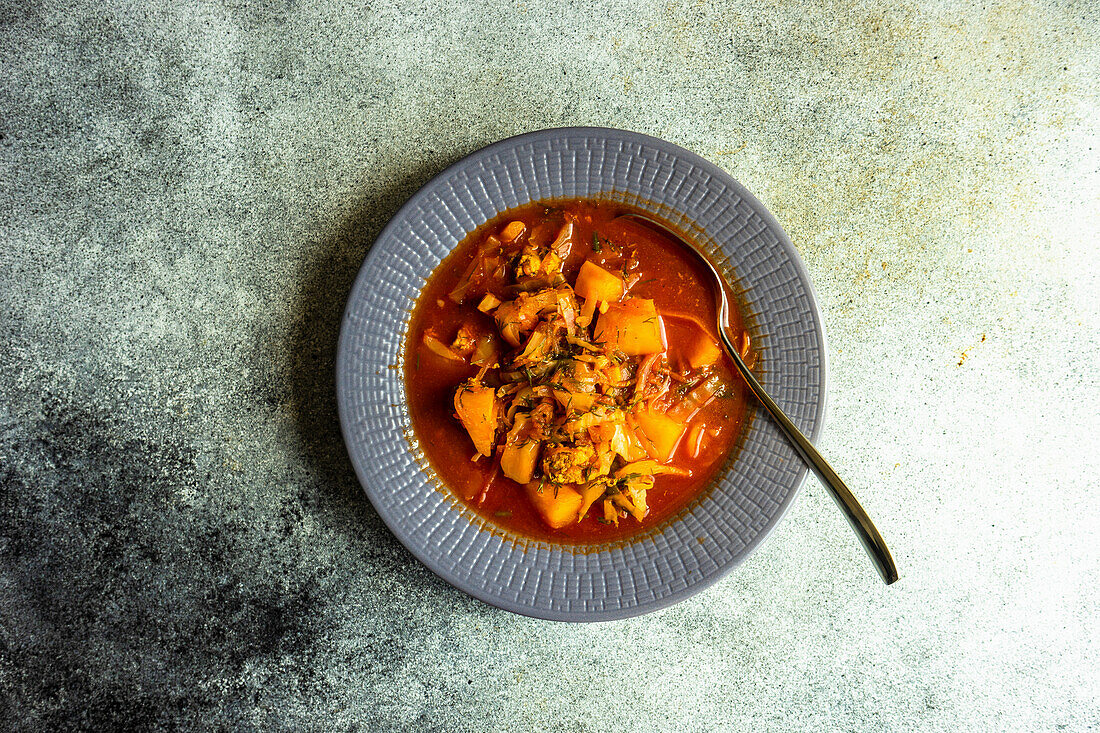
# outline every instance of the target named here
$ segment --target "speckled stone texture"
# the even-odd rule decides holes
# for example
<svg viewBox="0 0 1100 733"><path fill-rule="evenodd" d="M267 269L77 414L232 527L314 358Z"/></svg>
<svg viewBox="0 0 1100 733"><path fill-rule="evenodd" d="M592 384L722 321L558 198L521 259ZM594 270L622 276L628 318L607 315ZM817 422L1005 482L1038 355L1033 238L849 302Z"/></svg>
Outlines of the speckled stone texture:
<svg viewBox="0 0 1100 733"><path fill-rule="evenodd" d="M632 2L625 3L2 3L0 10L0 553L0 726L13 730L150 728L482 731L1079 730L1100 729L1100 379L1100 9L1093 2ZM372 240L403 200L445 164L491 141L526 130L579 123L628 128L662 137L714 160L757 194L787 228L813 275L830 339L831 411L820 445L855 489L893 547L903 579L884 588L823 490L812 481L764 547L713 589L668 610L624 622L577 626L530 620L486 607L440 582L393 540L357 487L337 430L332 373L337 326L349 285Z"/></svg>

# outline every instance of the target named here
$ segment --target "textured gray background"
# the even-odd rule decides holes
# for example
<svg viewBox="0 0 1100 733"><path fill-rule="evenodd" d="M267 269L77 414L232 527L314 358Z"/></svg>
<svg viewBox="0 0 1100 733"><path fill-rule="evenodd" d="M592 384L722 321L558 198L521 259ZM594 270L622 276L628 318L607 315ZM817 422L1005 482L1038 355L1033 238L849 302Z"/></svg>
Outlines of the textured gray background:
<svg viewBox="0 0 1100 733"><path fill-rule="evenodd" d="M1100 273L1100 11L1090 2L887 3L715 2L543 3L312 4L0 5L0 279L0 726L66 725L447 730L1084 730L1100 728L1100 443ZM830 338L831 411L821 444L892 542L903 580L883 588L821 488L810 482L777 532L743 567L709 591L669 610L625 622L573 627L499 613L450 589L412 559L387 533L354 482L336 427L331 369L341 303L369 243L401 202L441 167L481 145L516 132L568 123L625 127L667 138L717 162L756 193L788 229L814 277Z"/></svg>

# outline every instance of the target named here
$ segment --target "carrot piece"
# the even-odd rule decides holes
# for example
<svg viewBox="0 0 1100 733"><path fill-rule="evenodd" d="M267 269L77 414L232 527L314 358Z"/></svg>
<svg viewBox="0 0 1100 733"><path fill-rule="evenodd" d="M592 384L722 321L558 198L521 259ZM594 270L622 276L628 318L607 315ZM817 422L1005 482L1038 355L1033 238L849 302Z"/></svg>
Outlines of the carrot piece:
<svg viewBox="0 0 1100 733"><path fill-rule="evenodd" d="M558 529L572 523L576 522L584 500L579 492L570 485L553 486L536 482L529 482L524 486L528 497L547 525L554 529Z"/></svg>

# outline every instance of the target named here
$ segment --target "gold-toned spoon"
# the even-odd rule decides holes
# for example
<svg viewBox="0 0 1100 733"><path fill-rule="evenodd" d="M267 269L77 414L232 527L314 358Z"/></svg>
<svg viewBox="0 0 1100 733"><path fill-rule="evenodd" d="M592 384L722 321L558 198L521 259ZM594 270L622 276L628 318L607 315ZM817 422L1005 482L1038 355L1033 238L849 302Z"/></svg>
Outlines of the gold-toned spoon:
<svg viewBox="0 0 1100 733"><path fill-rule="evenodd" d="M701 262L712 276L717 297L718 313L718 332L724 348L733 361L750 390L771 415L802 459L814 472L826 487L852 527L883 580L888 585L898 580L897 569L888 547L862 506L820 453L767 393L748 367L728 336L730 304L727 284L709 259L692 244L661 223L640 214L628 213L619 217L632 219L683 246Z"/></svg>

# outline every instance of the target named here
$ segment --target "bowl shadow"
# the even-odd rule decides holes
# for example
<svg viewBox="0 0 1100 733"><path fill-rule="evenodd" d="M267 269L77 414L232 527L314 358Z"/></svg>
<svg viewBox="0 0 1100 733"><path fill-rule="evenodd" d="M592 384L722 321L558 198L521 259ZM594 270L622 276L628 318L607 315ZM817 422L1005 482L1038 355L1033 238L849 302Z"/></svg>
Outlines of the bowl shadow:
<svg viewBox="0 0 1100 733"><path fill-rule="evenodd" d="M302 510L317 514L334 529L355 536L354 544L375 543L385 546L385 554L404 558L403 566L419 568L414 583L449 589L446 583L422 566L406 551L384 525L367 498L358 481L345 446L339 424L334 366L341 321L346 302L359 270L375 239L404 202L451 161L415 164L399 178L359 197L337 229L312 248L312 255L303 266L301 290L292 304L292 326L284 353L288 361L291 421L301 455L316 490L301 493ZM364 547L363 555L376 555Z"/></svg>

